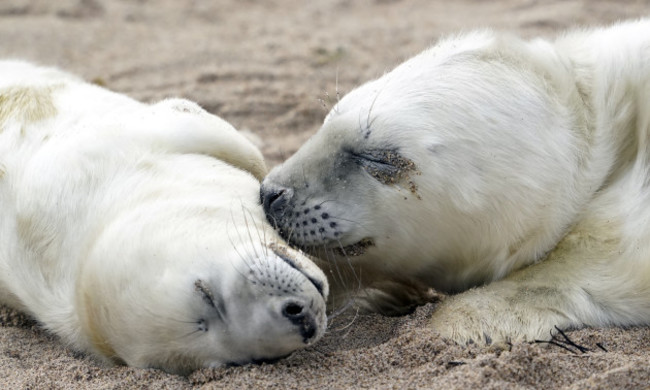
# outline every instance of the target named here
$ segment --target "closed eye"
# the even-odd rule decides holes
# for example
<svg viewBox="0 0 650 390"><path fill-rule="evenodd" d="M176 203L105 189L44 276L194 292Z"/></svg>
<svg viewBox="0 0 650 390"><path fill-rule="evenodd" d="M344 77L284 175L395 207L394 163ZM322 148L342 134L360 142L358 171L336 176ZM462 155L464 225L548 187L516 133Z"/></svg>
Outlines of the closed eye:
<svg viewBox="0 0 650 390"><path fill-rule="evenodd" d="M385 165L391 165L389 160L383 155L386 153L376 152L368 152L364 153L353 154L354 157L360 161L357 162L362 163L373 163Z"/></svg>
<svg viewBox="0 0 650 390"><path fill-rule="evenodd" d="M227 312L226 311L226 307L223 301L219 296L215 296L212 291L207 284L203 280L199 279L194 282L195 291L201 294L203 301L208 305L214 309L217 315L221 321L225 321Z"/></svg>
<svg viewBox="0 0 650 390"><path fill-rule="evenodd" d="M371 150L362 152L351 152L351 156L356 163L375 179L384 184L393 184L400 180L403 173L414 169L415 166L413 162L401 156L397 151L391 150Z"/></svg>
<svg viewBox="0 0 650 390"><path fill-rule="evenodd" d="M214 302L214 297L212 293L205 283L205 282L199 279L200 280L195 281L195 290L199 292L202 296L203 301L206 303L210 306L214 308L216 306Z"/></svg>

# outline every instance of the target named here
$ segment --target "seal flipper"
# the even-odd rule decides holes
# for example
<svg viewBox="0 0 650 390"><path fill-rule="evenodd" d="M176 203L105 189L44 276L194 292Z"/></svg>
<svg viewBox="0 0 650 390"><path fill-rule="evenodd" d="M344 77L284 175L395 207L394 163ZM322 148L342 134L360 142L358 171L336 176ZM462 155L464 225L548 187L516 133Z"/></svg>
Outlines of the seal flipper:
<svg viewBox="0 0 650 390"><path fill-rule="evenodd" d="M267 169L262 155L258 148L241 133L228 123L215 115L211 115L198 105L184 99L166 99L148 107L156 118L158 113L162 111L166 114L159 116L166 121L155 128L148 127L143 134L147 137L147 141L167 151L178 153L192 153L209 155L250 173L260 181L266 174ZM169 116L169 111L177 111L178 115Z"/></svg>

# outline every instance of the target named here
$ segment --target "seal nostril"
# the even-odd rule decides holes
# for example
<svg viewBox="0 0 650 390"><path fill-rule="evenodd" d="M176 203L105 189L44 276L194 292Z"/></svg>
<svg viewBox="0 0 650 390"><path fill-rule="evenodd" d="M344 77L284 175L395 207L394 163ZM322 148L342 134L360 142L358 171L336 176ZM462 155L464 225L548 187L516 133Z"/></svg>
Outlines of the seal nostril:
<svg viewBox="0 0 650 390"><path fill-rule="evenodd" d="M318 327L315 319L312 313L301 303L293 301L286 302L282 309L282 314L296 326L297 326L304 343L308 344L313 338L316 335Z"/></svg>
<svg viewBox="0 0 650 390"><path fill-rule="evenodd" d="M282 314L286 317L292 320L298 320L304 317L304 308L301 304L294 302L290 302L283 307Z"/></svg>
<svg viewBox="0 0 650 390"><path fill-rule="evenodd" d="M283 189L276 193L273 193L270 199L270 204L271 206L283 196L286 192L286 191L287 190Z"/></svg>
<svg viewBox="0 0 650 390"><path fill-rule="evenodd" d="M267 214L280 213L282 212L287 204L292 193L292 191L286 188L263 185L260 189L260 200L264 210Z"/></svg>

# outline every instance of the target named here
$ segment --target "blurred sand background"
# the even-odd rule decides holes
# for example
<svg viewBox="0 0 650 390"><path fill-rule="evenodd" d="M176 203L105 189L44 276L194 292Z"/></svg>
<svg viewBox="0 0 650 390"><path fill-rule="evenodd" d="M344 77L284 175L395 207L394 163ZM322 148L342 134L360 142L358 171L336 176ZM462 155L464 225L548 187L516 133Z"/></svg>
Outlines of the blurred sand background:
<svg viewBox="0 0 650 390"><path fill-rule="evenodd" d="M596 1L560 1L506 0L502 1L352 0L228 0L210 1L188 0L1 0L0 5L0 57L20 58L57 66L140 100L153 101L172 96L189 98L243 130L256 134L270 167L290 156L317 128L339 93L343 94L367 80L376 77L435 42L440 36L478 27L491 27L529 37L550 37L571 26L604 24L623 19L650 15L650 0ZM406 317L394 318L349 313L336 319L322 342L272 365L250 366L200 370L186 378L153 370L102 367L88 357L71 351L23 315L0 307L0 389L108 389L149 388L154 389L341 388L524 389L553 388L581 389L650 388L650 328L580 330L568 333L573 341L590 349L585 353L537 344L517 344L509 351L499 353L472 346L463 348L443 341L425 326L434 305L425 306Z"/></svg>

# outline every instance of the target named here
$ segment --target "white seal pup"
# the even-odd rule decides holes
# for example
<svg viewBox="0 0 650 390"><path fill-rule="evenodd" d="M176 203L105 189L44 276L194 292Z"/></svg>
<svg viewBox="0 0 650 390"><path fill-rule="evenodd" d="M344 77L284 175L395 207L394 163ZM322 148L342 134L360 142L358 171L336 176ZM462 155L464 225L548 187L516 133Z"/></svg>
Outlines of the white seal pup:
<svg viewBox="0 0 650 390"><path fill-rule="evenodd" d="M107 362L159 368L176 373L187 373L196 368L276 359L318 341L326 327L325 300L329 291L326 277L304 254L288 248L267 223L259 201L259 180L265 173L265 164L258 149L226 122L186 100L172 99L149 105L84 82L59 70L6 60L0 66L0 302L27 313L76 350L90 352Z"/></svg>
<svg viewBox="0 0 650 390"><path fill-rule="evenodd" d="M333 107L319 131L286 162L272 170L262 184L261 197L269 220L295 245L317 251L326 247L333 273L330 282L334 297L340 273L349 268L339 260L349 261L357 274L347 287L367 287L366 304L380 311L397 313L426 298L426 287L459 294L446 299L433 316L431 325L443 335L459 342L495 343L522 340L548 339L555 326L561 329L592 326L650 324L650 20L638 20L603 28L570 32L552 42L539 39L528 41L485 30L449 38L396 67L393 71L350 92Z"/></svg>

